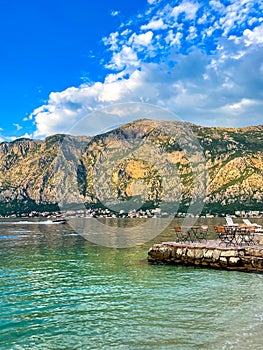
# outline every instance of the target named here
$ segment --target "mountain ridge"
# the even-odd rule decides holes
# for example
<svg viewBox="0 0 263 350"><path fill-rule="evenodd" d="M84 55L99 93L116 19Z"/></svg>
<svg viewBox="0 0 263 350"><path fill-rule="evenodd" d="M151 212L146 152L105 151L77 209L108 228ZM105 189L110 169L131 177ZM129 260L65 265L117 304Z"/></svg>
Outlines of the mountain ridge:
<svg viewBox="0 0 263 350"><path fill-rule="evenodd" d="M122 206L128 210L134 205L139 208L142 203L157 206L164 202L170 204L171 208L178 204L177 210L187 210L193 201L201 200L204 211L213 213L232 212L236 210L263 210L263 125L238 128L206 127L179 121L164 121L145 119L140 119L93 137L87 136L74 136L63 134L52 135L43 140L22 138L11 142L0 142L0 215L34 211L52 211L78 204L89 206L93 204L104 205L117 210ZM202 181L202 166L205 166L206 182Z"/></svg>

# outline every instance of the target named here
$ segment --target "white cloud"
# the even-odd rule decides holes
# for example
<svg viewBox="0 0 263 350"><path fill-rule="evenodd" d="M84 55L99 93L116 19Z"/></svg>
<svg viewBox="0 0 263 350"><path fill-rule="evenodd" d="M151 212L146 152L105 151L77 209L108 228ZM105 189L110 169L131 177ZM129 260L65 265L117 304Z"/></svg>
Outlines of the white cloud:
<svg viewBox="0 0 263 350"><path fill-rule="evenodd" d="M125 36L124 37L129 35L132 31L129 29L125 29L122 33L121 31L121 36Z"/></svg>
<svg viewBox="0 0 263 350"><path fill-rule="evenodd" d="M258 18L254 17L250 18L248 21L248 25L251 26L255 23L259 22L258 21Z"/></svg>
<svg viewBox="0 0 263 350"><path fill-rule="evenodd" d="M262 25L257 27L252 30L248 29L245 29L243 33L244 37L244 41L246 46L249 46L253 44L263 44L263 23Z"/></svg>
<svg viewBox="0 0 263 350"><path fill-rule="evenodd" d="M28 138L30 139L34 136L32 134L26 133L22 135L17 138Z"/></svg>
<svg viewBox="0 0 263 350"><path fill-rule="evenodd" d="M183 34L179 32L178 31L175 35L173 32L173 30L169 30L168 34L165 39L166 43L170 45L171 46L179 46L180 48L181 44L181 40L183 36Z"/></svg>
<svg viewBox="0 0 263 350"><path fill-rule="evenodd" d="M20 124L13 123L13 126L15 126L17 130L18 131L22 129L22 126L18 125Z"/></svg>
<svg viewBox="0 0 263 350"><path fill-rule="evenodd" d="M199 24L203 24L207 22L208 18L208 17L207 13L204 13L201 17L197 19L197 23Z"/></svg>
<svg viewBox="0 0 263 350"><path fill-rule="evenodd" d="M193 2L185 0L180 4L179 5L174 7L171 14L176 20L180 14L184 14L186 18L191 20L195 19L196 15L197 12L200 6L198 3Z"/></svg>
<svg viewBox="0 0 263 350"><path fill-rule="evenodd" d="M197 36L196 28L194 26L190 26L189 30L189 34L186 39L190 41L195 39Z"/></svg>
<svg viewBox="0 0 263 350"><path fill-rule="evenodd" d="M118 38L119 34L118 32L114 32L109 35L109 37L105 37L102 39L105 45L110 46L109 50L113 51L117 50L119 46L118 43Z"/></svg>
<svg viewBox="0 0 263 350"><path fill-rule="evenodd" d="M260 13L250 0L230 0L226 6L218 0L212 0L204 5L201 1L182 0L182 1L158 2L158 6L152 6L136 20L140 22L123 25L121 31L116 31L103 40L111 55L104 67L110 70L103 81L71 87L61 92L51 93L47 104L35 109L29 118L34 120L36 127L35 137L41 137L59 132L67 132L74 124L93 111L112 104L130 102L145 102L154 104L169 110L185 120L205 125L234 125L238 126L263 123L262 108L263 80L262 76L263 68L262 60L263 54L263 26ZM148 0L149 5L156 5L157 1ZM255 0L259 5L259 0Z"/></svg>
<svg viewBox="0 0 263 350"><path fill-rule="evenodd" d="M116 70L120 70L129 68L133 67L134 68L139 66L139 60L137 54L131 47L124 45L121 50L120 52L114 52L114 53L111 60L109 64L106 65L106 68L108 68Z"/></svg>
<svg viewBox="0 0 263 350"><path fill-rule="evenodd" d="M218 0L210 0L209 3L210 6L214 9L218 11L220 11L224 10L225 6Z"/></svg>
<svg viewBox="0 0 263 350"><path fill-rule="evenodd" d="M0 136L0 142L10 142L14 141L18 139L25 138L31 139L33 138L33 134L24 133L26 134L19 136L5 136L3 140Z"/></svg>
<svg viewBox="0 0 263 350"><path fill-rule="evenodd" d="M150 30L148 29L155 30L166 29L168 27L167 24L164 24L163 19L159 18L160 19L155 19L151 20L148 24L144 25L141 26L141 30Z"/></svg>
<svg viewBox="0 0 263 350"><path fill-rule="evenodd" d="M32 114L36 124L37 129L33 137L42 137L56 133L63 132L68 132L76 122L93 111L101 108L109 104L121 102L127 99L132 101L137 93L141 90L142 94L144 87L141 72L136 71L127 79L119 79L118 73L115 80L113 73L110 80L103 83L96 83L90 86L84 84L77 88L72 87L57 93L51 93L47 104L35 109Z"/></svg>
<svg viewBox="0 0 263 350"><path fill-rule="evenodd" d="M219 21L219 23L223 30L223 35L225 36L229 34L235 27L240 25L244 23L248 20L251 7L253 7L253 2L249 0L242 0L234 1L232 0L233 2L225 8Z"/></svg>
<svg viewBox="0 0 263 350"><path fill-rule="evenodd" d="M141 34L138 35L134 33L131 36L129 40L129 44L132 45L139 47L137 46L142 46L146 47L150 45L153 37L153 33L152 31L148 31L148 32Z"/></svg>
<svg viewBox="0 0 263 350"><path fill-rule="evenodd" d="M114 17L119 15L120 13L120 11L114 11L114 9L111 13L111 17L112 15Z"/></svg>
<svg viewBox="0 0 263 350"><path fill-rule="evenodd" d="M241 110L243 112L246 108L246 107L257 104L258 103L254 100L250 100L246 98L244 98L239 101L235 103L231 103L222 107L222 109L223 109L229 113L230 112L235 112L240 113Z"/></svg>
<svg viewBox="0 0 263 350"><path fill-rule="evenodd" d="M152 5L158 2L158 0L147 0L147 2L151 5Z"/></svg>

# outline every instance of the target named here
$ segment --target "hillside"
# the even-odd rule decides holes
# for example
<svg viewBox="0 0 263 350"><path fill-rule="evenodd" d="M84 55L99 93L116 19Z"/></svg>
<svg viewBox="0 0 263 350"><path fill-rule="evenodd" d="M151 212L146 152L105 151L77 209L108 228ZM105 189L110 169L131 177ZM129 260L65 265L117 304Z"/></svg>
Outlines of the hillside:
<svg viewBox="0 0 263 350"><path fill-rule="evenodd" d="M48 211L82 206L103 205L117 211L121 209L128 210L147 205L162 205L169 211L186 210L191 202L203 207L205 211L219 212L232 212L236 210L263 210L263 126L250 127L237 129L231 128L217 128L203 127L181 122L157 121L142 119L95 137L76 137L65 135L55 135L42 140L19 139L13 142L4 142L0 144L0 214L5 215L13 212Z"/></svg>

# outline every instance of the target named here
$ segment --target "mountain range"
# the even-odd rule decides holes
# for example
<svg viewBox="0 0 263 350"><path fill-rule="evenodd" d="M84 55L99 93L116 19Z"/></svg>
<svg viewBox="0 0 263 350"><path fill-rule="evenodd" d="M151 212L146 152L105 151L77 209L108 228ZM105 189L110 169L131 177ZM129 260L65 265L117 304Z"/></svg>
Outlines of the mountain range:
<svg viewBox="0 0 263 350"><path fill-rule="evenodd" d="M216 213L231 213L237 210L263 210L263 125L241 128L205 127L183 122L140 119L94 137L84 136L56 135L50 136L43 140L19 139L12 142L1 142L0 147L0 215L8 215L14 213L28 213L32 211L51 211L95 206L106 207L115 212L159 206L164 210L174 212L187 210L196 214L207 212Z"/></svg>

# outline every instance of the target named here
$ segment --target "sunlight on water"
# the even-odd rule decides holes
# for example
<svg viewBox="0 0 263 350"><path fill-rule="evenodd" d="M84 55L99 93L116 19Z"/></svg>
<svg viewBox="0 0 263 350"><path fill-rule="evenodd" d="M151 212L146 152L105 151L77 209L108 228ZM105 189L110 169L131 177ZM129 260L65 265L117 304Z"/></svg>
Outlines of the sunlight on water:
<svg viewBox="0 0 263 350"><path fill-rule="evenodd" d="M93 245L71 231L67 225L30 225L24 224L15 228L12 224L6 224L0 228L0 350L15 349L140 349L260 349L263 342L262 328L263 324L263 275L259 274L157 265L149 265L145 260L151 242L139 247L124 249L111 249Z"/></svg>

